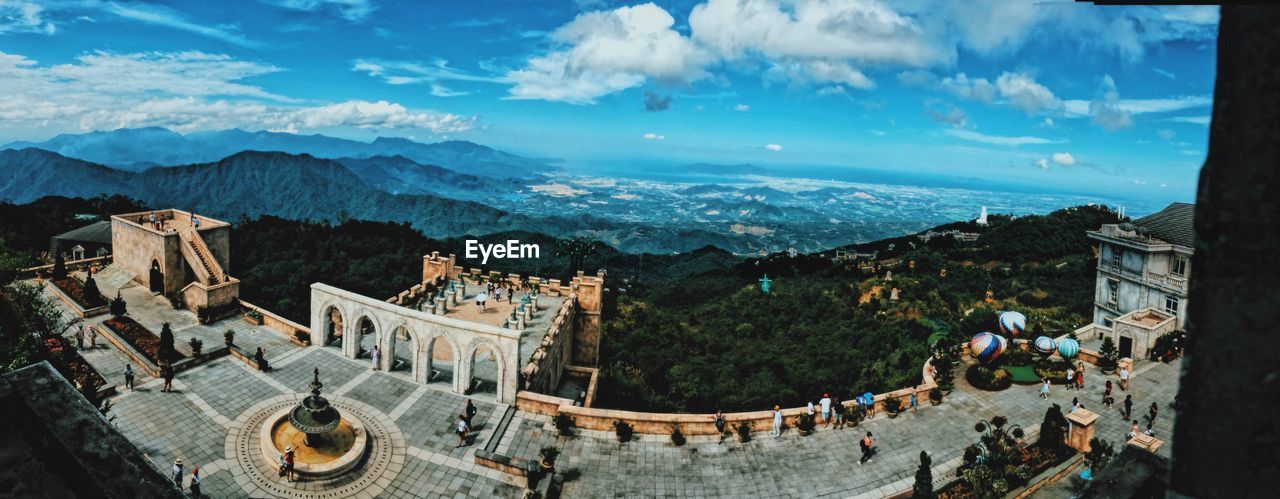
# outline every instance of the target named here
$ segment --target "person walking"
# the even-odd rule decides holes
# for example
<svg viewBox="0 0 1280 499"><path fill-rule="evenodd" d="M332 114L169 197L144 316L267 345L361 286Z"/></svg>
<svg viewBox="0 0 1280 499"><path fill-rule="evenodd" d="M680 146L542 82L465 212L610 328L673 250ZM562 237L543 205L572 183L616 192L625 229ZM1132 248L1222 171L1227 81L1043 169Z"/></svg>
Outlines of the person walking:
<svg viewBox="0 0 1280 499"><path fill-rule="evenodd" d="M149 221L153 229L159 230L159 226L158 226L156 218L157 218L154 212L150 212L152 213L149 213Z"/></svg>
<svg viewBox="0 0 1280 499"><path fill-rule="evenodd" d="M161 375L164 381L162 392L172 392L172 383L174 376L174 371L171 363L165 362L161 367Z"/></svg>
<svg viewBox="0 0 1280 499"><path fill-rule="evenodd" d="M459 448L466 442L466 438L470 428L466 421L466 415L459 415L455 431L458 438L458 442L455 446L455 448Z"/></svg>
<svg viewBox="0 0 1280 499"><path fill-rule="evenodd" d="M83 349L84 345L84 332L83 327L77 327L75 334L76 345L77 349Z"/></svg>
<svg viewBox="0 0 1280 499"><path fill-rule="evenodd" d="M870 462L874 451L874 443L871 432L867 432L865 436L861 439L860 444L862 454L859 462L859 466L865 462Z"/></svg>
<svg viewBox="0 0 1280 499"><path fill-rule="evenodd" d="M1077 381L1077 390L1084 390L1085 384L1085 367L1081 363L1078 368L1076 377Z"/></svg>
<svg viewBox="0 0 1280 499"><path fill-rule="evenodd" d="M1050 390L1050 380L1046 377L1042 379L1042 384L1039 393L1040 398L1047 400L1049 396Z"/></svg>
<svg viewBox="0 0 1280 499"><path fill-rule="evenodd" d="M174 462L171 472L171 478L176 486L180 489L182 488L182 480L183 466L181 458L177 458Z"/></svg>
<svg viewBox="0 0 1280 499"><path fill-rule="evenodd" d="M1112 393L1113 385L1111 380L1107 380L1105 383L1104 394L1104 402L1108 398L1110 398Z"/></svg>
<svg viewBox="0 0 1280 499"><path fill-rule="evenodd" d="M1149 408L1149 413L1148 418L1149 422L1154 422L1158 414L1158 406L1156 402L1152 402Z"/></svg>
<svg viewBox="0 0 1280 499"><path fill-rule="evenodd" d="M96 340L98 336L97 330L94 326L90 325L86 325L85 327L87 330L89 339L90 349L96 349Z"/></svg>
<svg viewBox="0 0 1280 499"><path fill-rule="evenodd" d="M782 432L782 425L783 419L781 411L779 406L775 404L773 415L772 434L774 438L779 438Z"/></svg>
<svg viewBox="0 0 1280 499"><path fill-rule="evenodd" d="M1067 390L1071 390L1075 384L1075 375L1076 373L1074 367L1069 367L1066 371L1066 381L1065 385Z"/></svg>
<svg viewBox="0 0 1280 499"><path fill-rule="evenodd" d="M467 399L465 408L464 413L466 417L466 421L469 428L473 426L473 418L478 412L477 408L473 404L471 399Z"/></svg>
<svg viewBox="0 0 1280 499"><path fill-rule="evenodd" d="M124 373L125 384L126 388L132 391L134 388L134 383L135 375L132 369L131 364L126 364L126 367Z"/></svg>
<svg viewBox="0 0 1280 499"><path fill-rule="evenodd" d="M514 287L509 287L507 291L507 295L508 301L509 304L513 303L514 293L515 295Z"/></svg>
<svg viewBox="0 0 1280 499"><path fill-rule="evenodd" d="M1121 368L1119 376L1120 380L1120 388L1125 391L1127 391L1129 383L1130 373L1127 366Z"/></svg>
<svg viewBox="0 0 1280 499"><path fill-rule="evenodd" d="M1125 399L1123 403L1125 419L1131 419L1131 413L1133 402L1131 396L1127 394Z"/></svg>
<svg viewBox="0 0 1280 499"><path fill-rule="evenodd" d="M193 467L189 488L190 488L192 498L197 499L201 497L200 484L201 480L198 467Z"/></svg>
<svg viewBox="0 0 1280 499"><path fill-rule="evenodd" d="M819 405L821 409L824 425L829 428L831 424L831 405L832 401L828 393L824 393L822 398L819 401Z"/></svg>
<svg viewBox="0 0 1280 499"><path fill-rule="evenodd" d="M372 365L371 370L378 371L380 366L379 362L381 356L380 351L377 345L374 345L371 350L370 356L371 356Z"/></svg>
<svg viewBox="0 0 1280 499"><path fill-rule="evenodd" d="M726 421L720 409L718 408L714 416L714 424L717 430L719 437L719 441L718 443L722 444L725 436Z"/></svg>

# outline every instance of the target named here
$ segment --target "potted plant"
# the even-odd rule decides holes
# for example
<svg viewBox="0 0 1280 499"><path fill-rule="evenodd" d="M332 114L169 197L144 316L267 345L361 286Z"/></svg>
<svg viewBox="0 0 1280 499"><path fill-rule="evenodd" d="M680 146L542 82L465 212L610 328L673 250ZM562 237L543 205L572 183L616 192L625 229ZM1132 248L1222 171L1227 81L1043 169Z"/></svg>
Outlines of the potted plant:
<svg viewBox="0 0 1280 499"><path fill-rule="evenodd" d="M814 416L806 413L803 413L798 419L796 425L797 431L803 436L811 434L815 427Z"/></svg>
<svg viewBox="0 0 1280 499"><path fill-rule="evenodd" d="M570 415L559 411L553 418L553 424L561 436L567 436L572 434L572 430L575 425L575 419Z"/></svg>
<svg viewBox="0 0 1280 499"><path fill-rule="evenodd" d="M541 448L539 455L540 459L539 466L544 473L554 470L554 465L557 458L560 453L560 450L553 446L545 446Z"/></svg>
<svg viewBox="0 0 1280 499"><path fill-rule="evenodd" d="M889 417L894 419L899 414L901 407L901 400L896 397L887 397L883 402L883 407Z"/></svg>
<svg viewBox="0 0 1280 499"><path fill-rule="evenodd" d="M943 399L942 392L937 388L932 388L929 393L929 397L931 404L935 406L940 405Z"/></svg>
<svg viewBox="0 0 1280 499"><path fill-rule="evenodd" d="M194 356L199 356L201 352L203 344L202 340L194 337L189 340L189 346L190 346Z"/></svg>
<svg viewBox="0 0 1280 499"><path fill-rule="evenodd" d="M748 421L742 421L734 427L739 441L743 443L749 442L751 439L752 424Z"/></svg>
<svg viewBox="0 0 1280 499"><path fill-rule="evenodd" d="M624 443L630 441L633 435L634 429L632 425L622 420L615 420L614 425L616 437L620 443Z"/></svg>
<svg viewBox="0 0 1280 499"><path fill-rule="evenodd" d="M681 446L686 443L686 439L681 430L680 429L679 425L672 425L672 430L670 438L673 445L677 446Z"/></svg>
<svg viewBox="0 0 1280 499"><path fill-rule="evenodd" d="M232 345L234 341L235 331L230 329L224 332L224 343L228 348Z"/></svg>
<svg viewBox="0 0 1280 499"><path fill-rule="evenodd" d="M263 325L263 315L258 311L254 309L250 309L243 315L243 319L247 322L254 325Z"/></svg>

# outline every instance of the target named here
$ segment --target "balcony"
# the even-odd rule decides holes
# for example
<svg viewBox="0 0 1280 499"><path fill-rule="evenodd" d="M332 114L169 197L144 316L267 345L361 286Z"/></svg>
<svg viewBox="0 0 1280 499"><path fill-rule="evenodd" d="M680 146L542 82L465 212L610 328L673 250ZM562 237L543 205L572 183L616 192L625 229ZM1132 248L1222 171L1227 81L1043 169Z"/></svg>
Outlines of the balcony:
<svg viewBox="0 0 1280 499"><path fill-rule="evenodd" d="M1170 274L1159 274L1148 270L1141 272L1128 269L1122 266L1100 261L1097 267L1099 271L1121 276L1133 281L1139 282L1145 285L1176 293L1187 293L1187 277Z"/></svg>

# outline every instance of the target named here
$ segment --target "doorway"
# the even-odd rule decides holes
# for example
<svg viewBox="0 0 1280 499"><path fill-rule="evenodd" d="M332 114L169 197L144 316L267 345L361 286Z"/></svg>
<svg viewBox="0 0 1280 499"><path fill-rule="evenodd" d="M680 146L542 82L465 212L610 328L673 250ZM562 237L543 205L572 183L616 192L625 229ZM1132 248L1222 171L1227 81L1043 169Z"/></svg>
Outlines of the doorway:
<svg viewBox="0 0 1280 499"><path fill-rule="evenodd" d="M1119 353L1121 358L1132 358L1132 354L1133 342L1132 338L1125 336L1121 336L1119 342Z"/></svg>
<svg viewBox="0 0 1280 499"><path fill-rule="evenodd" d="M151 292L155 294L164 294L164 275L157 260L153 260L150 271L149 280L149 287Z"/></svg>

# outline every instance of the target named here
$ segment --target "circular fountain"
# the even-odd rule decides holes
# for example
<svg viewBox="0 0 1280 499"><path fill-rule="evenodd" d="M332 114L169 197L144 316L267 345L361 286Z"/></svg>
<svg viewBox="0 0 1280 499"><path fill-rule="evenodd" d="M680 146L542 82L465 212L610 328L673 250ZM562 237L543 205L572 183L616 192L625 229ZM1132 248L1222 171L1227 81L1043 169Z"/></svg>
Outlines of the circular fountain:
<svg viewBox="0 0 1280 499"><path fill-rule="evenodd" d="M311 395L303 398L294 407L285 407L264 420L260 435L261 451L268 462L275 462L280 454L292 449L294 456L294 469L300 476L325 477L337 475L353 469L361 463L369 447L369 440L361 420L349 414L343 415L320 394L319 369L315 368L313 381L309 384Z"/></svg>

